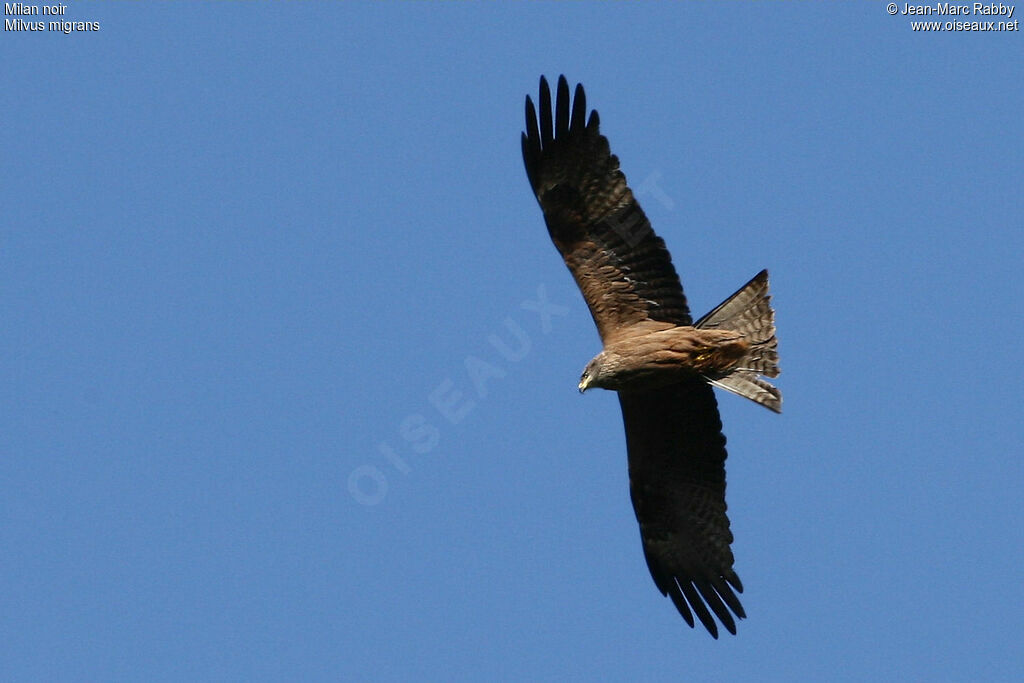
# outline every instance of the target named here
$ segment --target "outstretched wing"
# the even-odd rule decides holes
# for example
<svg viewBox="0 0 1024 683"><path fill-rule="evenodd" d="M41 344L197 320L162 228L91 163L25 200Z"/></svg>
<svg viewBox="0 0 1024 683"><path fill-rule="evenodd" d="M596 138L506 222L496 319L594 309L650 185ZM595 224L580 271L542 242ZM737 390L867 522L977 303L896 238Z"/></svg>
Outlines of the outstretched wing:
<svg viewBox="0 0 1024 683"><path fill-rule="evenodd" d="M741 619L746 616L736 595L743 587L733 568L732 539L725 501L725 440L713 390L702 378L696 377L677 384L644 392L619 392L625 427L628 452L631 496L640 528L644 552L652 576L662 595L668 595L690 627L694 626L694 613L715 639L719 632L712 612L730 633L736 634L734 614Z"/></svg>
<svg viewBox="0 0 1024 683"><path fill-rule="evenodd" d="M599 133L599 116L594 110L586 121L586 98L582 86L577 84L571 107L568 83L563 75L558 82L554 116L549 87L545 78L540 79L539 116L529 95L526 100L526 132L522 136L523 156L528 178L542 209L551 238L572 273L588 305L604 342L618 331L647 318L686 326L692 323L685 296L663 240L655 234L629 187L606 138Z"/></svg>

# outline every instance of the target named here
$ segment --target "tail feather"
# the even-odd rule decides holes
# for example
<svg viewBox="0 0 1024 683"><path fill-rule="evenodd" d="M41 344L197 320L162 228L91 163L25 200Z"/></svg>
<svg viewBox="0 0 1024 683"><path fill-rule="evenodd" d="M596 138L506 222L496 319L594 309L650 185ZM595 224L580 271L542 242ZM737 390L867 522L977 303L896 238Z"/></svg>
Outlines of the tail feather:
<svg viewBox="0 0 1024 683"><path fill-rule="evenodd" d="M757 377L756 373L738 371L722 378L716 379L707 379L711 384L749 399L777 413L781 413L782 396L779 389L761 378Z"/></svg>
<svg viewBox="0 0 1024 683"><path fill-rule="evenodd" d="M781 394L777 388L758 376L775 377L779 375L777 344L775 333L774 314L770 301L768 273L763 270L725 301L695 323L695 328L732 330L741 334L750 344L750 352L738 363L736 371L722 377L707 378L712 384L752 400L776 412L781 412Z"/></svg>

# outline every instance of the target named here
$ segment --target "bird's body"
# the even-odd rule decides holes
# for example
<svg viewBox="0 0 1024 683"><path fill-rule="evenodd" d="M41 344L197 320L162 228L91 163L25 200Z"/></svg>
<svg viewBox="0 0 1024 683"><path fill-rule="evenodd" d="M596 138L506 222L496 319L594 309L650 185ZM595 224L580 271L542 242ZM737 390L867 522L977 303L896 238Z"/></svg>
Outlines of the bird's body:
<svg viewBox="0 0 1024 683"><path fill-rule="evenodd" d="M602 351L585 369L580 385L581 391L591 387L620 391L645 390L675 383L689 376L710 376L717 377L727 375L747 354L751 345L739 333L729 330L703 330L690 326L679 326L657 321L640 322L619 340L613 338L606 342Z"/></svg>
<svg viewBox="0 0 1024 683"><path fill-rule="evenodd" d="M767 271L763 271L704 317L694 322L664 241L654 233L599 129L596 110L587 118L585 93L578 84L571 102L568 83L561 77L554 108L546 79L541 79L539 112L527 96L523 155L528 178L542 210L552 240L577 283L590 310L603 343L603 350L585 367L578 389L601 388L617 391L623 415L629 459L630 491L650 572L659 590L670 597L684 619L693 627L695 615L715 638L718 632L712 612L730 633L735 633L735 619L746 615L736 595L743 587L733 568L732 539L725 501L725 440L711 384L736 393L778 412L781 406L781 393L762 378L778 375L774 315L770 305Z"/></svg>

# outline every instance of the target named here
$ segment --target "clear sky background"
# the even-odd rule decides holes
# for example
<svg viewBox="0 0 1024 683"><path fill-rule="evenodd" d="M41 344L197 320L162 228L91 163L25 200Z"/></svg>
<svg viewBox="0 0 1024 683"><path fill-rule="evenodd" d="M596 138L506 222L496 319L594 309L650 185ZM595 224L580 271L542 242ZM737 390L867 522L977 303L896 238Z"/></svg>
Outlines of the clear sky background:
<svg viewBox="0 0 1024 683"><path fill-rule="evenodd" d="M881 2L578 3L94 2L71 2L65 19L100 21L99 33L4 33L0 177L0 678L7 680L1010 680L1024 668L1021 357L1024 242L1024 37L1019 33L916 33ZM561 72L584 85L626 174L672 253L695 313L707 311L763 267L770 269L780 340L785 411L780 417L732 395L718 396L729 444L728 501L747 615L735 637L689 629L648 576L628 495L623 427L614 394L575 391L581 368L600 348L591 317L548 237L521 165L524 96ZM535 310L540 296L558 309L545 318ZM492 337L517 351L502 356Z"/></svg>

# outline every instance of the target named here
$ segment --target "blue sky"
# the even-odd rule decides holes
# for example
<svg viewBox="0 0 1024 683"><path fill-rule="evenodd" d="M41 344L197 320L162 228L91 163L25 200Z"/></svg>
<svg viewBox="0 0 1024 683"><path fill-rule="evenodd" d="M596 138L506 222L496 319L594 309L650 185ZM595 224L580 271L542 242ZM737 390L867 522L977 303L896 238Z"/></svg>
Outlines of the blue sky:
<svg viewBox="0 0 1024 683"><path fill-rule="evenodd" d="M81 2L70 5L67 19L100 21L95 34L5 33L0 248L0 582L0 677L11 680L596 680L1007 680L1022 670L1022 421L1021 400L1024 61L1020 33L917 33L878 2L595 3ZM786 407L780 417L731 395L718 396L729 444L728 501L748 620L717 642L687 627L650 581L628 497L622 418L612 393L575 391L580 371L600 344L583 302L548 238L521 165L523 97L560 72L583 84L632 185L650 182L640 201L672 253L695 314L708 310L764 266L772 272Z"/></svg>

